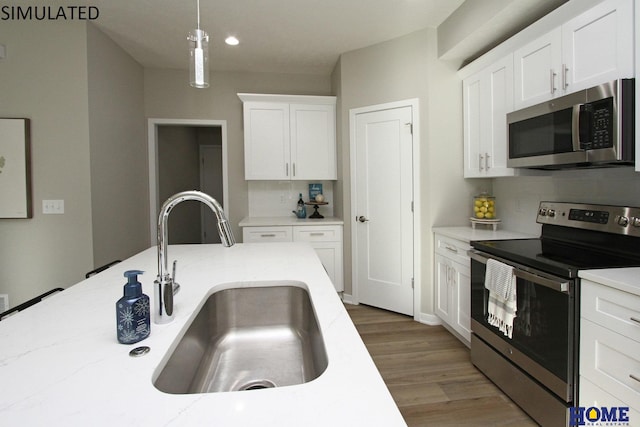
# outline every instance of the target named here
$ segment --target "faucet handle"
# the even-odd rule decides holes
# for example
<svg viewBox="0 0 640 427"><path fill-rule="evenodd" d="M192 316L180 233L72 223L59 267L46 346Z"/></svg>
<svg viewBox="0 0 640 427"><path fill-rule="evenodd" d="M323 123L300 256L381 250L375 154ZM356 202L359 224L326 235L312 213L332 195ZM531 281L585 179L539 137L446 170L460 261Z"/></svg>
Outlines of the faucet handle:
<svg viewBox="0 0 640 427"><path fill-rule="evenodd" d="M177 260L174 260L173 265L172 274L172 278L173 288L172 286L173 291L173 295L177 294L180 290L180 286L176 281L176 280Z"/></svg>

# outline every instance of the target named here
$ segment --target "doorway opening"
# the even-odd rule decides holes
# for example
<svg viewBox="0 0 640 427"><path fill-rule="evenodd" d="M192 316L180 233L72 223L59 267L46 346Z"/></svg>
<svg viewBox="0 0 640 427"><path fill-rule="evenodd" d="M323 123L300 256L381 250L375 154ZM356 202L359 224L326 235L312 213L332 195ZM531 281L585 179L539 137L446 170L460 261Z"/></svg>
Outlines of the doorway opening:
<svg viewBox="0 0 640 427"><path fill-rule="evenodd" d="M149 119L148 126L149 149L151 244L155 246L157 237L157 216L161 205L170 196L181 191L192 190L203 191L218 200L229 218L228 207L226 121L165 119ZM202 243L219 243L219 237L216 231L213 213L200 203L189 201L175 207L169 220L169 241L173 244Z"/></svg>

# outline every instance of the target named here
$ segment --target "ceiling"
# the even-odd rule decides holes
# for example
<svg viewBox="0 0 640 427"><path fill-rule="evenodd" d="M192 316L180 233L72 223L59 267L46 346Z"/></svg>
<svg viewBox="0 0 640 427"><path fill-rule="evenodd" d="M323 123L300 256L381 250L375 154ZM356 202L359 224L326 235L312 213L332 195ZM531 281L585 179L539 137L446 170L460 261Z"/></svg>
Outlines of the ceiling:
<svg viewBox="0 0 640 427"><path fill-rule="evenodd" d="M427 27L436 28L462 4L465 0L200 0L201 28L209 33L211 69L222 71L245 71L314 74L327 75L331 73L340 54L405 35ZM99 15L94 23L144 67L182 69L188 67L187 33L196 26L196 0L33 0L30 5L63 6L84 5L98 7ZM468 0L480 7L492 4L526 12L523 4L542 3L537 0ZM239 46L226 46L223 40L229 35L234 35L241 41ZM492 22L491 33L500 31Z"/></svg>

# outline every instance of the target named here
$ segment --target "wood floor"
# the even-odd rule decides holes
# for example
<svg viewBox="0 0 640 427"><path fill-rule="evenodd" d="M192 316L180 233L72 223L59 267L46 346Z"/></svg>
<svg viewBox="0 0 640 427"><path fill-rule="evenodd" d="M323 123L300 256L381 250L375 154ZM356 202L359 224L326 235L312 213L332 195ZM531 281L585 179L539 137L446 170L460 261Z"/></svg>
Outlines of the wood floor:
<svg viewBox="0 0 640 427"><path fill-rule="evenodd" d="M470 362L469 349L441 326L429 326L416 322L410 317L362 305L344 304L399 408L408 426L533 426L537 425L478 370Z"/></svg>

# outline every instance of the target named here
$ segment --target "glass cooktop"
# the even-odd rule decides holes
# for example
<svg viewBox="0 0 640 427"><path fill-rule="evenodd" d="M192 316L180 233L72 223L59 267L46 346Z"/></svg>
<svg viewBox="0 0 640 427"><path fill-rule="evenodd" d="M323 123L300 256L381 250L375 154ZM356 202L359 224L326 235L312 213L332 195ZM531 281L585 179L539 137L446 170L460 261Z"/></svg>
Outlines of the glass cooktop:
<svg viewBox="0 0 640 427"><path fill-rule="evenodd" d="M578 270L623 267L640 266L640 256L631 254L615 252L615 242L611 242L614 247L609 248L605 244L601 247L590 247L542 238L534 238L530 239L498 240L470 242L473 247L483 252L549 273L570 278L577 277Z"/></svg>

